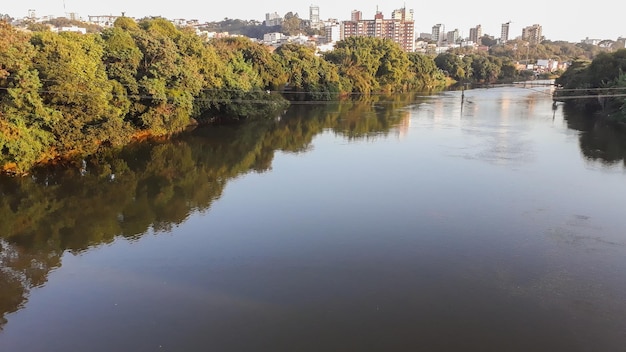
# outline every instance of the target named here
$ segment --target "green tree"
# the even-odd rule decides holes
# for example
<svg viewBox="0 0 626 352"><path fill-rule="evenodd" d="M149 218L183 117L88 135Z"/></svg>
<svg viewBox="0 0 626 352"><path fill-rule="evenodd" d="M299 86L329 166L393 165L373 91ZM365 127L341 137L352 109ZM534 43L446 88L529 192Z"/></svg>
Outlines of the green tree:
<svg viewBox="0 0 626 352"><path fill-rule="evenodd" d="M471 59L471 66L472 78L478 82L487 83L492 83L496 81L500 75L502 64L501 60L493 56L483 55L475 55L470 55Z"/></svg>
<svg viewBox="0 0 626 352"><path fill-rule="evenodd" d="M446 52L440 54L435 57L434 61L438 68L442 70L448 76L458 81L471 77L470 69L467 65L460 56L453 53Z"/></svg>
<svg viewBox="0 0 626 352"><path fill-rule="evenodd" d="M299 17L297 13L288 12L284 17L282 25L282 33L288 35L297 35L301 33L303 29L302 26L302 21Z"/></svg>
<svg viewBox="0 0 626 352"><path fill-rule="evenodd" d="M603 110L604 114L612 115L615 119L626 120L626 100L620 95L626 88L626 49L621 49L611 53L602 53L590 62L586 60L577 60L555 81L561 88L555 92L555 99L564 101L571 105L594 110Z"/></svg>
<svg viewBox="0 0 626 352"><path fill-rule="evenodd" d="M31 41L38 51L33 60L34 67L39 73L43 83L41 95L46 105L62 115L50 128L55 137L57 150L65 155L77 154L82 155L93 153L102 143L123 144L130 128L123 120L123 112L113 102L114 83L108 79L102 59L103 55L103 43L99 35L84 35L66 32L58 34L47 32L35 33Z"/></svg>
<svg viewBox="0 0 626 352"><path fill-rule="evenodd" d="M292 95L287 98L297 99L330 100L338 97L341 90L339 75L336 67L332 64L316 55L313 48L306 46L294 44L286 44L276 49L275 54L285 70L288 74L287 85Z"/></svg>
<svg viewBox="0 0 626 352"><path fill-rule="evenodd" d="M433 58L427 55L416 53L409 53L408 58L410 62L409 70L410 74L410 87L415 89L424 90L430 90L443 87L445 84L445 77L442 71L437 67Z"/></svg>
<svg viewBox="0 0 626 352"><path fill-rule="evenodd" d="M324 58L338 67L339 73L344 80L343 87L351 87L351 92L368 94L374 92L384 91L388 92L402 90L409 76L409 70L410 62L406 53L395 43L391 40L371 37L349 37L336 43L334 50L324 54Z"/></svg>
<svg viewBox="0 0 626 352"><path fill-rule="evenodd" d="M53 125L59 117L59 114L46 107L40 94L42 84L32 63L37 53L35 49L30 42L30 36L24 32L18 31L6 23L0 23L0 169L20 173L26 172L38 162L52 158L51 149L55 137L50 131Z"/></svg>

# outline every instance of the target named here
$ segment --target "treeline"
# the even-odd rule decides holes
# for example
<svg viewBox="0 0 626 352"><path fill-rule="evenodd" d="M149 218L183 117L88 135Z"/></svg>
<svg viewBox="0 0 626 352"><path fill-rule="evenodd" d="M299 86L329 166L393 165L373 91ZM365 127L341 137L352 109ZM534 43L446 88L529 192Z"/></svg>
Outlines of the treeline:
<svg viewBox="0 0 626 352"><path fill-rule="evenodd" d="M589 61L596 57L610 52L614 48L581 43L572 43L561 41L544 41L539 44L530 44L520 39L515 39L502 44L490 43L488 51L477 51L471 47L455 48L435 56L435 61L438 67L444 71L448 76L457 81L462 82L494 83L499 82L503 83L522 80L535 79L535 74L532 70L518 69L519 64L523 65L533 63L541 59L548 59L563 63L569 63L574 61L585 60ZM552 78L561 75L564 71L557 71L545 74L545 78ZM483 45L488 38L483 37Z"/></svg>
<svg viewBox="0 0 626 352"><path fill-rule="evenodd" d="M317 29L311 28L307 21L301 19L297 13L289 12L282 17L281 25L276 25L268 26L267 23L262 23L252 20L231 19L227 18L221 21L206 23L200 28L207 31L222 32L226 32L230 34L242 35L250 38L263 39L265 34L278 32L288 36L301 34L310 35L325 35L324 29Z"/></svg>
<svg viewBox="0 0 626 352"><path fill-rule="evenodd" d="M616 121L626 122L626 49L621 49L611 53L601 53L592 60L576 60L555 82L558 87L554 94L554 100L564 102L581 110L597 112Z"/></svg>
<svg viewBox="0 0 626 352"><path fill-rule="evenodd" d="M448 76L458 82L492 83L499 82L512 82L517 80L526 79L535 74L517 70L516 64L513 60L492 55L485 52L473 52L466 54L459 54L452 51L438 54L434 60L437 66Z"/></svg>
<svg viewBox="0 0 626 352"><path fill-rule="evenodd" d="M245 38L218 39L207 42L190 29L179 29L165 19L154 18L137 21L122 17L117 20L114 27L95 34L57 33L46 31L27 33L16 29L5 23L0 23L0 166L5 171L24 174L35 165L55 160L69 160L92 154L102 147L125 145L132 140L144 136L167 136L180 132L191 124L224 119L276 116L276 112L285 109L287 100L329 100L355 93L360 94L441 88L447 82L431 58L417 54L406 54L392 41L373 38L350 38L338 43L334 51L319 56L313 48L292 44L284 45L272 52L269 48Z"/></svg>

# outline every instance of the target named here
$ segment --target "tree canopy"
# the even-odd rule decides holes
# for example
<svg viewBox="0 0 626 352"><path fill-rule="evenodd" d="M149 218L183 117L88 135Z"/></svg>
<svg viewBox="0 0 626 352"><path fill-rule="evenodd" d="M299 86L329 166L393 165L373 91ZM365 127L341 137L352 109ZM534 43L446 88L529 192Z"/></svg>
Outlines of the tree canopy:
<svg viewBox="0 0 626 352"><path fill-rule="evenodd" d="M445 85L445 78L430 57L404 53L392 40L373 38L351 38L338 42L334 50L321 55L312 47L295 44L286 44L273 51L268 47L247 38L228 38L205 40L190 29L177 27L164 18L148 18L137 21L120 16L113 26L98 33L81 34L77 33L42 31L29 33L21 32L6 23L0 23L0 166L3 170L18 173L28 172L35 164L53 161L76 162L102 148L123 146L138 138L153 137L169 137L186 129L189 125L228 119L244 119L275 116L274 112L284 110L288 100L330 100L342 98L352 93L397 92L412 89L434 89ZM298 19L297 15L291 13L290 19Z"/></svg>

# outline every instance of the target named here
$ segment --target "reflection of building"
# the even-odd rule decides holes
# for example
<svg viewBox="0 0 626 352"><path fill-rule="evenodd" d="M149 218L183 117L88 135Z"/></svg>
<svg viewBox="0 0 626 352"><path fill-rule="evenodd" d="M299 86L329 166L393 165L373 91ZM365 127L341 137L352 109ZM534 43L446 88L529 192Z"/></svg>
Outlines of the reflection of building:
<svg viewBox="0 0 626 352"><path fill-rule="evenodd" d="M414 52L414 29L413 10L402 9L394 10L391 19L385 19L381 11L377 12L373 20L365 20L361 19L361 12L356 10L352 12L351 21L343 21L341 24L341 38L353 37L357 36L390 39L399 45L406 52Z"/></svg>
<svg viewBox="0 0 626 352"><path fill-rule="evenodd" d="M411 115L408 111L400 112L403 115L397 127L398 129L398 139L402 139L407 136L410 129L411 119Z"/></svg>
<svg viewBox="0 0 626 352"><path fill-rule="evenodd" d="M534 25L527 27L524 28L522 32L522 40L527 41L532 45L536 45L540 43L543 39L542 34L542 29L541 25L537 24L534 24Z"/></svg>

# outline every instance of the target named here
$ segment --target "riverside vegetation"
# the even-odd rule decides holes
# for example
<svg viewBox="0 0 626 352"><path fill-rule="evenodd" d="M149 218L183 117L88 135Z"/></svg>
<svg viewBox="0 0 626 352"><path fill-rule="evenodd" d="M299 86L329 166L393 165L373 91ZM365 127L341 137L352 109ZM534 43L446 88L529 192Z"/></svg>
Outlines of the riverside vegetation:
<svg viewBox="0 0 626 352"><path fill-rule="evenodd" d="M405 53L393 41L374 38L354 37L338 42L332 51L318 55L312 47L293 44L283 45L272 52L268 47L243 37L205 40L190 29L176 27L164 18L149 18L138 21L123 17L116 21L114 27L86 35L66 32L55 33L42 29L26 33L0 21L0 171L24 175L38 165L59 162L74 163L103 149L121 147L134 140L146 138L168 138L192 125L218 121L276 117L294 100L320 101L360 98L371 94L439 90L457 81L510 81L521 78L512 59L484 53L468 53L462 56L447 52L436 57L415 53Z"/></svg>
<svg viewBox="0 0 626 352"><path fill-rule="evenodd" d="M626 49L620 49L611 53L601 53L592 60L581 59L573 61L571 66L555 82L559 88L554 95L555 101L563 101L575 108L590 112L594 112L605 117L610 121L622 124L626 123Z"/></svg>
<svg viewBox="0 0 626 352"><path fill-rule="evenodd" d="M113 28L94 34L56 33L48 31L24 32L0 22L0 166L4 171L19 174L28 173L35 165L58 161L77 161L103 148L123 146L135 139L149 137L169 137L196 123L208 123L216 120L273 117L288 106L288 100L332 100L350 95L409 90L432 90L445 86L447 80L429 57L416 54L406 54L393 41L370 38L351 38L338 44L334 51L323 56L317 55L314 48L292 44L284 45L272 52L269 48L245 38L229 38L206 41L190 29L179 29L163 18L147 19L136 22L129 18L119 18Z"/></svg>

